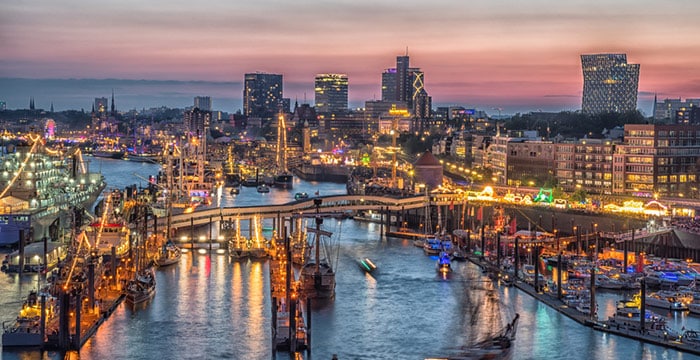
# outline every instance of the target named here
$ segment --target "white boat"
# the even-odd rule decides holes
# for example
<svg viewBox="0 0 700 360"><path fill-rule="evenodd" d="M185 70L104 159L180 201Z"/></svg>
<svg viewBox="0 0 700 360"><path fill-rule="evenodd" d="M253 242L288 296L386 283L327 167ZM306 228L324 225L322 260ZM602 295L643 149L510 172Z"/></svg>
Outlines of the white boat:
<svg viewBox="0 0 700 360"><path fill-rule="evenodd" d="M114 247L117 259L121 259L127 256L131 247L130 238L130 230L126 222L122 216L124 206L121 192L115 190L105 195L101 217L96 221L90 224L86 227L85 231L90 247L96 250L98 255L110 258L112 253Z"/></svg>
<svg viewBox="0 0 700 360"><path fill-rule="evenodd" d="M423 240L423 250L426 255L439 255L442 249L442 246L441 242L436 236L432 235L427 237Z"/></svg>
<svg viewBox="0 0 700 360"><path fill-rule="evenodd" d="M595 282L595 286L599 288L606 289L621 289L624 287L624 283L618 280L611 278L606 275L602 274L596 274Z"/></svg>
<svg viewBox="0 0 700 360"><path fill-rule="evenodd" d="M604 326L613 329L639 333L642 329L646 334L657 337L673 339L678 337L679 333L667 327L665 318L648 310L644 312L645 320L643 330L641 326L641 312L638 301L624 300L618 301L615 314L604 321Z"/></svg>
<svg viewBox="0 0 700 360"><path fill-rule="evenodd" d="M688 310L688 306L673 296L670 296L666 294L653 293L646 296L646 305L670 310L675 311L683 311Z"/></svg>
<svg viewBox="0 0 700 360"><path fill-rule="evenodd" d="M687 305L690 312L694 314L700 315L700 302L697 302L695 301Z"/></svg>

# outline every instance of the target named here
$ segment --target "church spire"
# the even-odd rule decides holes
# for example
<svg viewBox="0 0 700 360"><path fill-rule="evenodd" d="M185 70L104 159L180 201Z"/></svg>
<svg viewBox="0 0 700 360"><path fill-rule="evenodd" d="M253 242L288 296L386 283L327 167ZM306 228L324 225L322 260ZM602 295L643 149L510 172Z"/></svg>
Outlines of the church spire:
<svg viewBox="0 0 700 360"><path fill-rule="evenodd" d="M114 117L115 113L115 105L114 94L114 90L112 89L111 106L111 113Z"/></svg>
<svg viewBox="0 0 700 360"><path fill-rule="evenodd" d="M54 106L52 101L51 103L50 112L53 113L54 111Z"/></svg>
<svg viewBox="0 0 700 360"><path fill-rule="evenodd" d="M35 106L34 99L33 97L30 97L30 101L29 108L31 110L35 110Z"/></svg>

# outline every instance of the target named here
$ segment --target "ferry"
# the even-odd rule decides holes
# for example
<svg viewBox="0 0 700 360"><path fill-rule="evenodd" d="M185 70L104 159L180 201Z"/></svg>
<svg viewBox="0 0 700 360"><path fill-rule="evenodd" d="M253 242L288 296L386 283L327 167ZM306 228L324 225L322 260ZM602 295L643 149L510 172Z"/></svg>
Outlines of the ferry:
<svg viewBox="0 0 700 360"><path fill-rule="evenodd" d="M54 240L58 238L60 228L70 226L72 215L71 208L90 208L106 185L104 178L101 174L88 172L86 163L79 148L75 147L65 150L53 150L47 147L43 138L37 134L29 134L20 145L5 145L0 150L0 174L9 174L5 176L0 175L0 226L0 246L11 246L18 243L22 232L27 238L26 243L41 241L45 235Z"/></svg>

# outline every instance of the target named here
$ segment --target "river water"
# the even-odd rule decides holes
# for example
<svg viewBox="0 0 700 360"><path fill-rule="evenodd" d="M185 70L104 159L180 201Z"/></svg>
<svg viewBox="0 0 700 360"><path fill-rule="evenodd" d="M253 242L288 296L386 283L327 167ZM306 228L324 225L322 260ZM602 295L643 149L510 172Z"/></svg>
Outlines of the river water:
<svg viewBox="0 0 700 360"><path fill-rule="evenodd" d="M338 246L336 299L329 303L315 305L312 311L311 358L330 359L336 353L339 359L417 359L454 354L459 348L500 330L518 312L520 317L515 345L510 354L511 359L698 359L691 355L596 331L578 324L515 288L496 288L470 263L454 263L454 273L444 278L436 275L434 258L426 256L408 240L381 238L378 224L346 220L326 219L323 228L333 232ZM269 294L268 263L263 261L231 261L226 255L185 253L178 265L157 270L157 292L153 301L145 308L133 310L122 304L76 355L81 359L269 359L275 356L271 350L271 312ZM244 188L234 197L223 191L220 200L222 206L267 204L291 202L295 192L303 191L313 196L317 190L321 196L345 193L344 184L303 182L296 178L293 191L273 189L267 194L259 194L252 188ZM12 321L29 289L36 288L37 275L0 274L0 321ZM145 181L131 175L135 172L144 177L157 173L157 166L116 160L94 159L106 177L110 187L122 188L131 184L146 186ZM2 359L59 359L60 353L2 351ZM671 326L700 329L700 319L686 314L674 314L668 319ZM619 294L602 292L599 296L601 318L612 313ZM358 269L357 260L368 256L378 265L378 271L371 276ZM287 354L277 354L277 358L287 358Z"/></svg>

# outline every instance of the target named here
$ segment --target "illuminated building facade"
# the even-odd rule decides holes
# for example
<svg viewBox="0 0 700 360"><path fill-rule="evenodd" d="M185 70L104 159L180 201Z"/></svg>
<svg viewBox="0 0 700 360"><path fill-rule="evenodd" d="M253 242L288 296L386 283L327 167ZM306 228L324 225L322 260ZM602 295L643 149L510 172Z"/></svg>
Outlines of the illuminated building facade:
<svg viewBox="0 0 700 360"><path fill-rule="evenodd" d="M279 111L283 100L282 96L283 90L283 78L281 74L255 73L249 73L244 75L243 106L244 115L251 117L264 118L268 119L274 117Z"/></svg>
<svg viewBox="0 0 700 360"><path fill-rule="evenodd" d="M348 77L344 74L318 74L315 78L315 105L317 113L325 117L331 117L346 113L348 109Z"/></svg>
<svg viewBox="0 0 700 360"><path fill-rule="evenodd" d="M583 87L582 110L585 113L624 112L636 110L639 73L639 64L627 64L626 54L591 54L589 55L581 55L581 59L583 74Z"/></svg>
<svg viewBox="0 0 700 360"><path fill-rule="evenodd" d="M397 77L396 68L390 68L385 70L382 74L381 89L381 100L384 101L389 102L397 100L396 93L396 86Z"/></svg>
<svg viewBox="0 0 700 360"><path fill-rule="evenodd" d="M612 194L613 158L615 146L620 143L609 139L581 139L577 141L568 141L555 144L555 174L558 184L564 191L573 192L580 189L593 194Z"/></svg>
<svg viewBox="0 0 700 360"><path fill-rule="evenodd" d="M624 144L617 146L614 156L613 171L613 193L645 197L661 196L684 197L697 192L698 185L697 181L700 170L700 125L644 124L625 124L624 129Z"/></svg>

